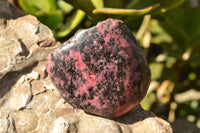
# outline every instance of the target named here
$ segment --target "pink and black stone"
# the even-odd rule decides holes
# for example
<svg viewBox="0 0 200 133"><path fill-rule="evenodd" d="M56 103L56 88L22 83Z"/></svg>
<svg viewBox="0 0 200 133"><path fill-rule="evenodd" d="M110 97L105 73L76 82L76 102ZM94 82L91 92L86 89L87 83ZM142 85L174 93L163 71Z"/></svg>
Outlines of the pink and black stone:
<svg viewBox="0 0 200 133"><path fill-rule="evenodd" d="M86 112L108 118L112 118L120 116L126 113L139 104L146 94L150 81L150 70L146 61L143 56L140 48L137 43L135 38L131 32L122 21L113 19L107 19L107 20L100 22L95 26L91 28L79 31L76 35L48 55L47 71L52 81L64 99L74 107L82 109Z"/></svg>

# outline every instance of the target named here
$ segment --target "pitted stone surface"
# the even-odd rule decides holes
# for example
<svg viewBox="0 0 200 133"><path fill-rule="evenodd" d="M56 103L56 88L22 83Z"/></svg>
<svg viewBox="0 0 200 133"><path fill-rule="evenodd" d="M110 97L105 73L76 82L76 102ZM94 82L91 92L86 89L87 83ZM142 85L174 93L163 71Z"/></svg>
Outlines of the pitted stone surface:
<svg viewBox="0 0 200 133"><path fill-rule="evenodd" d="M10 123L8 119L6 118L1 118L0 116L0 133L4 133L2 132L7 131Z"/></svg>
<svg viewBox="0 0 200 133"><path fill-rule="evenodd" d="M46 26L42 24L38 21L36 17L30 15L26 15L26 14L15 7L14 5L10 4L5 0L0 0L0 62L2 63L0 66L0 81L7 73L15 71L20 71L29 66L37 62L37 61L45 59L48 54L54 47L56 43L56 41L50 29Z"/></svg>
<svg viewBox="0 0 200 133"><path fill-rule="evenodd" d="M34 130L37 126L39 121L38 120L38 116L31 110L22 110L24 111L20 111L13 113L14 115L12 116L14 121L15 121L15 127L17 132L21 132L23 133Z"/></svg>
<svg viewBox="0 0 200 133"><path fill-rule="evenodd" d="M63 98L74 107L83 109L87 112L105 117L117 117L126 113L139 104L145 95L149 85L150 79L150 70L134 37L131 32L121 20L108 19L105 21L99 22L97 25L89 29L81 30L71 39L63 44L48 56L47 70L53 82L60 92Z"/></svg>
<svg viewBox="0 0 200 133"><path fill-rule="evenodd" d="M14 108L14 109L19 110L26 107L30 101L32 97L31 88L30 90L30 85L29 83L26 83L22 84L16 84L20 86L17 86L14 88L12 93L10 97L11 97L10 100L11 100L10 103L14 103L10 105Z"/></svg>

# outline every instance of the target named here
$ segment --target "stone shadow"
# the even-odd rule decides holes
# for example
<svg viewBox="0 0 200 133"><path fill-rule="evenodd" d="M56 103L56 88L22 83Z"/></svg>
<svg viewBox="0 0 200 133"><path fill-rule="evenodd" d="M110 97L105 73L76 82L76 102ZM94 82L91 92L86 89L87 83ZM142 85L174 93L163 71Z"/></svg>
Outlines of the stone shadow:
<svg viewBox="0 0 200 133"><path fill-rule="evenodd" d="M152 117L156 117L156 115L149 111L144 110L141 106L140 104L133 109L124 115L123 115L119 117L111 119L113 120L120 123L127 124L131 124L135 123L139 121L142 121L147 118Z"/></svg>

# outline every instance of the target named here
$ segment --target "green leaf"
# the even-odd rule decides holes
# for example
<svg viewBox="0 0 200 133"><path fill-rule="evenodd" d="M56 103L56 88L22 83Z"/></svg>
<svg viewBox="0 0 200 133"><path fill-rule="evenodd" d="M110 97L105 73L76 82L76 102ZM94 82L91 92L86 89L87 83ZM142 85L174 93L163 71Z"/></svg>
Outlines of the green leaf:
<svg viewBox="0 0 200 133"><path fill-rule="evenodd" d="M93 12L95 14L107 14L122 15L127 15L136 16L143 15L148 13L152 10L158 7L160 5L156 4L158 5L154 5L143 9L138 10L136 9L125 9L109 8L104 8L94 9Z"/></svg>
<svg viewBox="0 0 200 133"><path fill-rule="evenodd" d="M184 10L184 14L183 14L178 22L179 22L179 24L183 27L190 37L192 39L199 37L200 33L200 15L199 17L200 13L200 9L198 8L194 9Z"/></svg>
<svg viewBox="0 0 200 133"><path fill-rule="evenodd" d="M172 79L172 80L176 77L176 73L172 68L168 68L167 69L166 64L165 62L159 63L161 62L153 62L155 63L150 63L150 66L149 64L151 71L151 75L152 73L151 78L152 80L163 81L167 79Z"/></svg>
<svg viewBox="0 0 200 133"><path fill-rule="evenodd" d="M159 79L162 75L163 70L164 68L164 64L160 63L152 63L150 64L151 74L152 72L151 79L154 80Z"/></svg>
<svg viewBox="0 0 200 133"><path fill-rule="evenodd" d="M147 94L143 100L140 102L142 103L140 103L142 107L146 110L150 110L151 107L156 100L156 94L154 92L150 92L152 93Z"/></svg>
<svg viewBox="0 0 200 133"><path fill-rule="evenodd" d="M161 16L164 21L160 21L160 25L164 28L166 32L172 36L177 46L177 49L179 52L180 58L184 52L189 48L191 48L198 49L200 40L200 25L199 27L200 19L199 15L200 13L200 9L198 8L192 8L188 6L189 2L187 0L185 3L180 6L171 10ZM194 50L191 57L195 56L194 51L196 50ZM178 53L177 51L175 52Z"/></svg>
<svg viewBox="0 0 200 133"><path fill-rule="evenodd" d="M55 35L60 38L61 37L67 36L71 31L77 27L84 17L85 16L85 12L84 12L81 10L76 10L69 19L63 27L62 26L60 31L57 31L59 32Z"/></svg>
<svg viewBox="0 0 200 133"><path fill-rule="evenodd" d="M168 43L172 43L173 39L160 25L158 20L154 19L152 19L149 24L148 26L148 30L153 34L151 41L151 42L155 44Z"/></svg>
<svg viewBox="0 0 200 133"><path fill-rule="evenodd" d="M38 12L36 15L40 22L41 22L46 25L53 30L55 30L58 26L59 25L60 25L63 19L63 17L61 13L57 11L51 11L49 12Z"/></svg>
<svg viewBox="0 0 200 133"><path fill-rule="evenodd" d="M56 8L56 0L19 0L19 4L24 11L29 14L33 14L33 16L36 12L41 11L51 11L56 10L57 6Z"/></svg>
<svg viewBox="0 0 200 133"><path fill-rule="evenodd" d="M165 12L178 6L184 2L186 0L159 0L161 1L160 5L161 3L160 10L161 12Z"/></svg>
<svg viewBox="0 0 200 133"><path fill-rule="evenodd" d="M183 46L189 41L189 37L188 35L182 27L170 19L166 18L166 20L164 21L160 21L159 23L164 30L173 38L174 42L180 45L181 48L181 44Z"/></svg>
<svg viewBox="0 0 200 133"><path fill-rule="evenodd" d="M63 12L67 14L71 12L74 8L74 7L63 0L58 0L58 6Z"/></svg>
<svg viewBox="0 0 200 133"><path fill-rule="evenodd" d="M113 0L115 1L111 0L104 0L104 7L108 7L117 8L122 8L127 4L128 0Z"/></svg>
<svg viewBox="0 0 200 133"><path fill-rule="evenodd" d="M144 0L146 1L138 0L133 0L128 6L127 4L127 8L132 8L136 9L140 8L144 8L148 6L150 6L156 4L160 4L159 8L155 9L159 12L164 12L177 6L184 2L186 0Z"/></svg>
<svg viewBox="0 0 200 133"><path fill-rule="evenodd" d="M184 0L148 0L144 1L138 0L134 0L128 5L126 5L130 2L126 0L118 0L114 2L110 0L104 0L103 2L100 0L75 0L64 0L67 2L73 5L73 6L86 12L90 17L99 21L99 20L103 20L107 18L114 18L121 19L125 21L130 21L134 19L138 16L144 15L148 13L153 13L166 11L177 6L181 4ZM100 8L103 4L101 3L104 3L104 8ZM100 3L102 4L97 4ZM139 10L142 9L144 10ZM134 16L133 18L131 17Z"/></svg>
<svg viewBox="0 0 200 133"><path fill-rule="evenodd" d="M102 0L91 0L91 1L95 8L103 8L104 6L104 1Z"/></svg>
<svg viewBox="0 0 200 133"><path fill-rule="evenodd" d="M184 3L184 4L162 15L162 21L160 21L160 25L174 38L175 42L179 44L180 45L185 46L182 44L188 44L195 43L195 40L199 41L198 40L200 36L200 28L199 23L200 25L200 19L199 15L200 13L200 9L196 8L187 8L188 6L184 5L187 3Z"/></svg>
<svg viewBox="0 0 200 133"><path fill-rule="evenodd" d="M74 6L75 8L80 9L86 13L88 14L86 15L88 15L94 19L98 20L102 20L106 18L105 16L101 15L94 15L92 12L92 10L96 8L97 4L96 4L95 0L64 0Z"/></svg>
<svg viewBox="0 0 200 133"><path fill-rule="evenodd" d="M140 9L126 9L120 8L122 9L114 8L109 8L105 7L105 5L106 1L104 1L104 7L106 8L100 8L103 4L100 4L97 6L98 3L97 2L101 3L103 2L92 0L84 0L86 1L78 0L72 0L74 1L69 0L65 0L77 8L78 8L86 12L87 14L88 15L94 19L99 20L103 20L107 18L115 18L119 19L128 15L131 17L134 16L140 16L148 13L154 9L158 7L158 4L152 5L150 5L140 10Z"/></svg>

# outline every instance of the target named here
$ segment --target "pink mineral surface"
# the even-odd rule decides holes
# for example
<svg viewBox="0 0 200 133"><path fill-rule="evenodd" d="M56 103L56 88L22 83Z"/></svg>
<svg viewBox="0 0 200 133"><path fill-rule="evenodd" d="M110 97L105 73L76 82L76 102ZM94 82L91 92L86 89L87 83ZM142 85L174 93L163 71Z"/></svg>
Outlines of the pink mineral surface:
<svg viewBox="0 0 200 133"><path fill-rule="evenodd" d="M135 38L132 33L121 20L107 19L107 20L100 22L95 26L91 28L79 31L74 37L64 43L58 48L49 54L47 60L47 71L52 81L64 99L75 108L83 109L86 112L104 117L111 118L120 116L126 113L139 104L146 94L150 80L150 70L146 61L143 56L140 48L137 43Z"/></svg>

